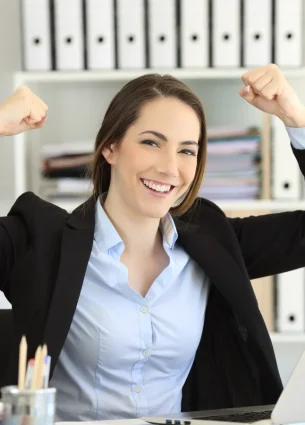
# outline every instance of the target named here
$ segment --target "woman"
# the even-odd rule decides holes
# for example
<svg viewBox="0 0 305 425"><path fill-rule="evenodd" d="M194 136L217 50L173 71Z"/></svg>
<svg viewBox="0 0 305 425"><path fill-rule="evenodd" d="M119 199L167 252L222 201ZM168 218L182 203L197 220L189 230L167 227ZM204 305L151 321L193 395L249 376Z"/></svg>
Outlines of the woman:
<svg viewBox="0 0 305 425"><path fill-rule="evenodd" d="M16 338L6 379L9 384L16 382L18 346L22 334L27 334L30 358L39 344L46 342L52 358L51 384L57 388L57 420L86 420L124 418L205 409L276 403L282 388L272 346L249 279L275 274L305 266L304 212L300 211L229 220L216 205L204 199L194 202L203 176L206 154L206 122L200 101L183 83L169 76L147 75L127 83L111 102L96 139L93 169L94 195L71 214L27 192L16 201L8 215L0 221L0 287L12 303ZM277 66L272 64L249 71L242 78L246 88L241 88L240 95L256 107L281 118L290 133L295 146L302 140L305 124L305 109ZM43 126L47 106L26 87L21 87L0 108L0 129L4 136ZM303 174L305 173L305 151L292 147Z"/></svg>

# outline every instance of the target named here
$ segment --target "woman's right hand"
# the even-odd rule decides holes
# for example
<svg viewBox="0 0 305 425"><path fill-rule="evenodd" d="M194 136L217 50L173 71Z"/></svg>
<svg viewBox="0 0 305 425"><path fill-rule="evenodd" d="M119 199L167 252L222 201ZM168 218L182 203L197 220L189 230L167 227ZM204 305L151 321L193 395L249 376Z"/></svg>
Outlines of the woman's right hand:
<svg viewBox="0 0 305 425"><path fill-rule="evenodd" d="M0 136L10 136L34 129L42 128L47 117L46 113L49 107L26 86L22 85L17 88L12 95L7 98L4 103L0 105Z"/></svg>

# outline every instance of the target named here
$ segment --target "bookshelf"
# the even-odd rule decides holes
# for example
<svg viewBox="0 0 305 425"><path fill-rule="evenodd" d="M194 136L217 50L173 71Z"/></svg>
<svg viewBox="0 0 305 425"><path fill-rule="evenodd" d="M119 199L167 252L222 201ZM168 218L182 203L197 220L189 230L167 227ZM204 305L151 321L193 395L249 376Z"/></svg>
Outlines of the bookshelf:
<svg viewBox="0 0 305 425"><path fill-rule="evenodd" d="M157 69L117 70L101 71L77 71L73 72L65 71L27 72L18 72L14 74L14 85L25 84L33 82L38 83L67 82L98 81L126 81L137 77L141 75L154 72L164 74L168 73L178 78L185 80L213 80L217 79L223 80L240 79L243 74L250 70L246 68L218 69L209 68L205 69L193 69L191 70L178 68L176 69ZM305 78L305 66L297 69L281 68L287 78Z"/></svg>
<svg viewBox="0 0 305 425"><path fill-rule="evenodd" d="M233 69L210 69L197 70L167 69L118 70L98 72L92 71L70 72L16 72L13 76L13 89L23 84L27 85L49 105L49 119L44 129L37 132L30 132L18 135L13 137L14 153L14 199L25 191L32 190L39 195L38 158L39 147L46 140L48 144L54 139L58 138L62 130L64 138L72 132L71 138L80 132L81 138L85 134L94 137L101 122L102 112L109 103L112 97L124 83L145 73L157 72L163 74L168 73L183 80L203 98L203 105L210 105L213 99L213 90L217 93L216 100L219 101L219 96L223 96L224 100L207 115L207 122L212 121L221 124L228 124L225 120L227 116L230 123L235 125L235 116L239 121L236 125L246 125L255 123L261 128L263 144L262 149L262 157L264 169L263 188L263 199L246 201L215 201L223 210L232 211L251 211L254 215L264 211L276 212L301 209L305 210L305 200L284 201L272 200L270 192L271 183L270 168L271 161L270 152L270 125L264 114L247 104L238 94L238 87L242 86L241 76L249 70L243 68ZM297 347L296 351L305 348L305 334L286 334L271 332L270 336L275 347ZM305 76L305 67L297 69L282 69L289 81L301 86ZM58 200L57 205L71 212L84 200ZM89 127L87 121L79 122L79 108L85 111L85 118L93 120ZM79 90L79 97L73 97L68 104L67 97ZM91 103L91 98L93 106L91 110L91 116L86 110ZM82 130L87 125L86 129L94 128L93 134ZM228 102L233 102L231 108L227 108ZM71 108L64 117L66 107ZM58 104L60 110L54 112ZM222 110L217 109L221 103ZM78 100L83 98L84 104ZM101 99L102 106L98 105Z"/></svg>
<svg viewBox="0 0 305 425"><path fill-rule="evenodd" d="M300 344L304 345L304 350L305 348L305 334L303 333L286 333L270 332L270 337L273 343L276 344Z"/></svg>

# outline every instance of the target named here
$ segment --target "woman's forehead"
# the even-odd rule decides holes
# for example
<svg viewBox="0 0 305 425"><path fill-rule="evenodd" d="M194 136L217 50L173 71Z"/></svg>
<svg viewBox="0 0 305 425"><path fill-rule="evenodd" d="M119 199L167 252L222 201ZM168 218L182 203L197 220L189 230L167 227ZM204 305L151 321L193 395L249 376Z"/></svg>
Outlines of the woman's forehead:
<svg viewBox="0 0 305 425"><path fill-rule="evenodd" d="M168 136L177 134L180 138L186 136L198 139L200 131L200 125L199 120L195 112L191 107L176 99L158 99L158 100L145 105L141 109L138 119L135 121L133 126L135 131L142 132L149 130L153 130L162 133L162 134L167 133Z"/></svg>

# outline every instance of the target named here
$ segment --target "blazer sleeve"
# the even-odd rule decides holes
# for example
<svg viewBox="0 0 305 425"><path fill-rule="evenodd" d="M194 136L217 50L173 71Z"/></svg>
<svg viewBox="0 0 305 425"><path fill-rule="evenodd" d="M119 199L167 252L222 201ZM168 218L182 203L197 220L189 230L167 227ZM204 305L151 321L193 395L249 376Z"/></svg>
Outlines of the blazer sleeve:
<svg viewBox="0 0 305 425"><path fill-rule="evenodd" d="M228 219L234 230L237 237L248 272L250 279L277 274L303 267L305 267L305 211L300 210L298 211L269 214L259 216L252 216L244 218L236 218ZM299 150L291 146L304 177L305 173L305 150Z"/></svg>
<svg viewBox="0 0 305 425"><path fill-rule="evenodd" d="M0 290L5 292L5 283L12 268L14 260L13 246L11 241L5 228L0 224ZM0 223L4 220L0 219Z"/></svg>
<svg viewBox="0 0 305 425"><path fill-rule="evenodd" d="M33 202L30 195L24 194L16 200L7 217L0 218L0 290L3 291L7 299L10 300L9 276L16 262L22 256L26 253L29 245L29 232L24 219L22 210L26 207L29 212L29 214L33 212ZM32 204L32 208L28 207Z"/></svg>

